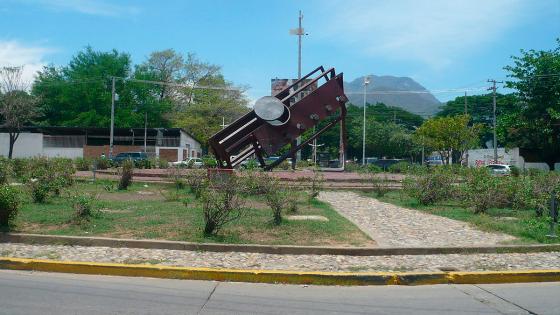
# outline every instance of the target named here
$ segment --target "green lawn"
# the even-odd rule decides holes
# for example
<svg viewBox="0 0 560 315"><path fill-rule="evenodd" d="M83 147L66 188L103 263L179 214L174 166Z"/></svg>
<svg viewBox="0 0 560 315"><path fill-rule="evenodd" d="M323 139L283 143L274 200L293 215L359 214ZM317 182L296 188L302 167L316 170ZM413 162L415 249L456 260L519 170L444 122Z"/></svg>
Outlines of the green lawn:
<svg viewBox="0 0 560 315"><path fill-rule="evenodd" d="M188 207L179 201L166 201L164 195L175 191L171 185L153 184L134 184L126 191L108 190L104 189L112 183L108 181L97 181L97 183L79 182L58 197L51 197L46 204L34 204L27 195L16 222L15 232L61 235L98 236L124 238L140 238L206 242L299 245L370 246L376 244L350 222L341 216L328 205L315 200L308 202L303 192L300 197L298 215L321 215L328 218L329 222L311 221L289 221L285 219L280 226L275 226L271 223L272 213L262 200L254 196L247 200L248 209L242 219L230 223L215 237L205 237L202 232L203 224L202 206L187 189L179 191L180 200L189 199ZM82 224L77 224L72 220L74 212L69 195L78 192L85 192L97 194L96 213L90 221Z"/></svg>
<svg viewBox="0 0 560 315"><path fill-rule="evenodd" d="M428 206L421 205L414 199L408 196L401 191L391 191L382 197L375 197L373 193L363 193L368 196L376 198L381 201L408 208L410 208L453 219L468 222L474 225L481 230L493 232L501 232L518 237L520 239L515 243L555 243L560 242L558 238L554 239L548 238L546 235L550 233L550 227L548 218L540 218L536 216L535 211L529 210L520 210L491 208L484 214L475 214L473 210L456 201L447 201ZM558 230L556 235L560 235L560 230Z"/></svg>

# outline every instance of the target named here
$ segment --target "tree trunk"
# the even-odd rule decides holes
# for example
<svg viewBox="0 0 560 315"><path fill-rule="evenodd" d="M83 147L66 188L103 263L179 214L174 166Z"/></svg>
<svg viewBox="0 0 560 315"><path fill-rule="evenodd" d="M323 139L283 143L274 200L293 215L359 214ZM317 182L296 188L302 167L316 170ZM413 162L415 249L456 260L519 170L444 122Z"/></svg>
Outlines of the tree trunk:
<svg viewBox="0 0 560 315"><path fill-rule="evenodd" d="M556 158L549 158L545 160L545 162L548 166L550 171L554 171L555 170L555 166L554 168L556 161L557 163Z"/></svg>
<svg viewBox="0 0 560 315"><path fill-rule="evenodd" d="M8 158L11 159L12 159L13 155L13 151L14 145L16 141L19 136L19 133L11 132L9 132L9 151Z"/></svg>

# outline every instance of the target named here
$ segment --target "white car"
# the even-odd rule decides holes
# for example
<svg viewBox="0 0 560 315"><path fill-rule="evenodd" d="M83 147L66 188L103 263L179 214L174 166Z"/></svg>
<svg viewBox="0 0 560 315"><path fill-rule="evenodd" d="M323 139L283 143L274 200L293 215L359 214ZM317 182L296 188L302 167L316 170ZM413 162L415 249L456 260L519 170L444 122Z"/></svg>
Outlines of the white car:
<svg viewBox="0 0 560 315"><path fill-rule="evenodd" d="M511 167L510 165L500 164L490 164L485 167L488 168L489 168L494 175L509 175L511 172Z"/></svg>
<svg viewBox="0 0 560 315"><path fill-rule="evenodd" d="M202 159L198 158L187 158L188 159L186 159L182 161L171 162L172 166L179 167L196 168L200 168L203 166L203 162Z"/></svg>

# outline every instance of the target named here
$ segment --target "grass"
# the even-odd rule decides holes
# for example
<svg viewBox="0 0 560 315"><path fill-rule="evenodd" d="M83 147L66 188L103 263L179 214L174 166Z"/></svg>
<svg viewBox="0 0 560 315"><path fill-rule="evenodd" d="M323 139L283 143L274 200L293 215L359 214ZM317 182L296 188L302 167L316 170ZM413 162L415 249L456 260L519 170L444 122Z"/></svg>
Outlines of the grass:
<svg viewBox="0 0 560 315"><path fill-rule="evenodd" d="M18 215L14 232L60 235L93 236L145 239L159 239L198 242L246 243L278 245L369 246L376 244L351 223L341 216L327 204L315 200L308 202L306 196L300 195L298 215L320 215L328 218L329 222L309 221L291 221L285 220L278 227L272 224L272 211L257 197L248 197L248 208L244 217L225 226L217 236L209 237L203 235L203 215L201 205L187 189L176 191L172 185L158 184L143 184L133 183L127 191L105 190L112 182L100 180L95 183L85 182L78 182L59 197L50 197L45 204L33 204L30 197L23 193L25 201ZM78 224L72 220L74 213L70 196L77 193L89 193L97 195L95 215L89 220ZM175 191L178 195L177 201L167 201L165 195ZM183 202L187 198L187 207Z"/></svg>
<svg viewBox="0 0 560 315"><path fill-rule="evenodd" d="M550 225L547 217L537 217L535 211L531 210L516 210L508 208L491 208L484 214L475 214L473 210L455 201L447 201L427 206L419 204L415 199L408 196L403 191L391 191L382 197L375 197L381 201L408 208L415 209L432 214L470 223L481 230L491 232L500 232L512 235L520 238L511 244L552 243L559 243L559 239L552 239L546 236L550 231ZM373 193L363 193L370 197L374 197ZM560 236L560 229L556 234Z"/></svg>

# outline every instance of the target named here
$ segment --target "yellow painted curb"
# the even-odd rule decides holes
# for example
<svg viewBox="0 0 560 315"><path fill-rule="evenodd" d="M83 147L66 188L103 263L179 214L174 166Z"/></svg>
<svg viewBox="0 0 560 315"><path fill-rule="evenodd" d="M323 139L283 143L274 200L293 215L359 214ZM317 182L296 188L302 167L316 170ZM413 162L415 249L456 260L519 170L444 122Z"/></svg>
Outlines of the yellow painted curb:
<svg viewBox="0 0 560 315"><path fill-rule="evenodd" d="M226 281L269 283L331 285L417 285L463 283L503 283L560 281L560 270L509 271L489 272L448 272L408 273L382 272L378 273L324 272L308 272L273 270L245 270L210 268L175 267L156 265L135 265L89 262L62 261L0 257L0 269L87 274L162 278L169 279L180 279Z"/></svg>

